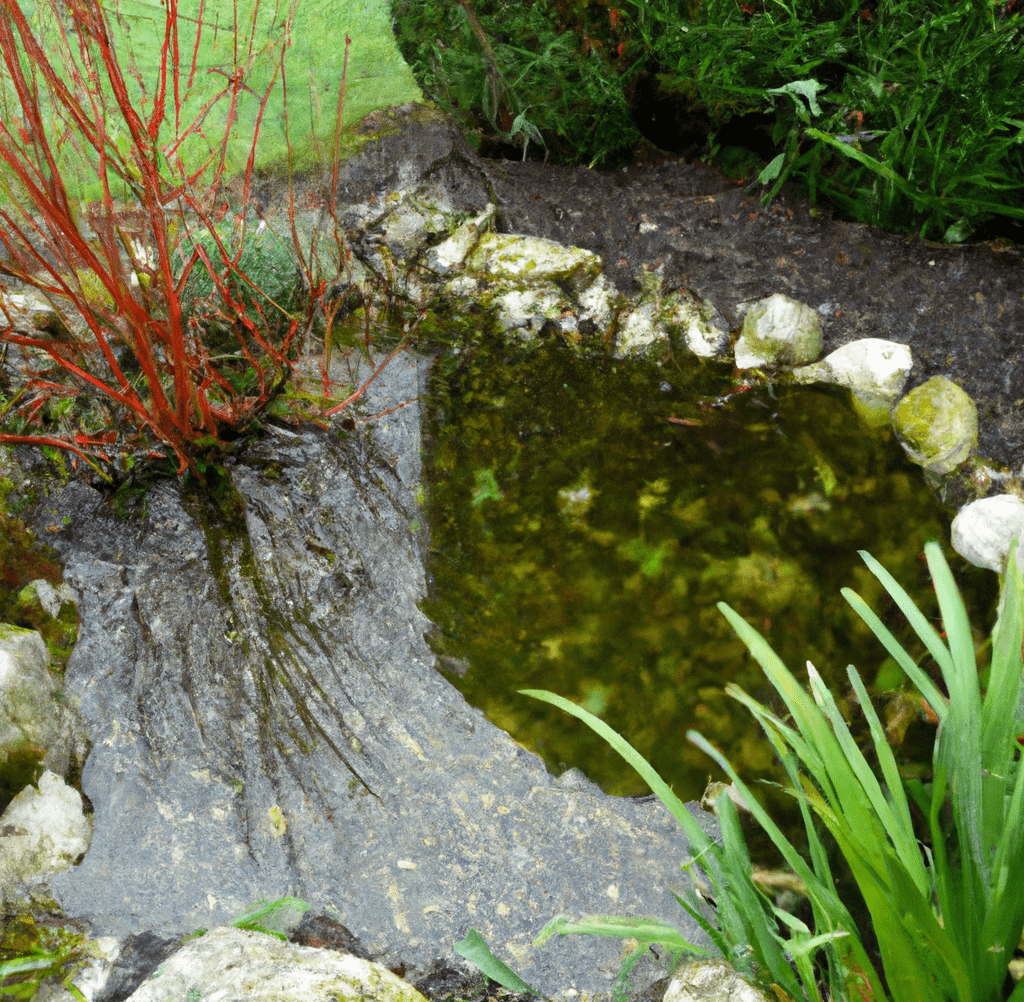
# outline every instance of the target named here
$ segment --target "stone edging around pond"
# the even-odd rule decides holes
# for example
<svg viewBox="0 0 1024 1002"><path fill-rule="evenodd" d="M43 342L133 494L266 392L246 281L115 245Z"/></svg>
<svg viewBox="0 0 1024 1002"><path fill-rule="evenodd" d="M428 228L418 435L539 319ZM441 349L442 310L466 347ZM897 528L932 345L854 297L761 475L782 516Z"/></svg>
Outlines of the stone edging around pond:
<svg viewBox="0 0 1024 1002"><path fill-rule="evenodd" d="M680 341L699 358L735 361L738 386L764 382L826 383L850 388L857 411L870 426L890 423L908 458L920 466L948 509L960 509L953 525L953 547L973 564L1001 572L1011 540L1024 530L1024 503L1021 499L1023 471L1007 471L977 455L978 415L974 402L955 382L937 375L901 397L914 363L910 346L874 337L849 342L820 360L823 339L819 314L830 304L815 309L778 293L758 301L733 305L743 322L733 336L717 307L682 288L666 292L657 271L645 272L644 290L635 298L624 297L604 278L601 259L591 252L538 237L494 233L495 206L460 223L441 244L430 242L439 221L424 225L424 202L410 198L398 205L380 229L401 235L401 257L422 265L396 281L397 292L422 303L444 303L474 326L523 341L557 333L570 347L608 343L617 358L659 351L659 346Z"/></svg>
<svg viewBox="0 0 1024 1002"><path fill-rule="evenodd" d="M712 303L684 287L667 287L664 264L630 261L641 288L635 296L624 295L607 277L610 265L594 252L541 237L501 232L504 200L496 195L494 170L471 151L452 123L433 109L411 104L368 116L374 140L338 167L335 214L323 209L325 194L315 178L300 178L291 193L272 182L259 183L243 232L258 242L264 268L278 284L296 273L286 196L314 210L293 213L297 236L322 262L338 258L333 227L341 226L351 252L340 265L335 293L357 306L377 289L428 312L423 331L427 343L448 343L487 332L524 341L557 334L570 346L605 349L620 357L656 352L664 345L680 345L702 359L736 362L739 386L761 381L839 384L850 388L859 411L871 425L890 421L907 455L920 466L950 512L987 498L985 506L971 506L957 518L955 549L976 565L1000 570L1010 534L1024 530L1024 509L1012 500L1024 494L1024 470L1012 471L975 454L979 430L976 406L964 391L945 375L935 376L900 400L915 363L909 345L871 337L847 342L821 361L823 320L837 304L802 305L779 293L754 301ZM6 304L14 316L36 323L49 306L33 292L7 294ZM642 214L638 231L659 229ZM739 317L738 328L724 317Z"/></svg>

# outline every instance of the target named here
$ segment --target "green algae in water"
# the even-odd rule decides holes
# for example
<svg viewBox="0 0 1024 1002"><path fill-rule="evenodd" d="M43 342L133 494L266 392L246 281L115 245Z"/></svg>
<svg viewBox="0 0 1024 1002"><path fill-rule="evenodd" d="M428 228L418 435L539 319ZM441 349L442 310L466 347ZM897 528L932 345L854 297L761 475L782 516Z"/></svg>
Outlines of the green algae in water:
<svg viewBox="0 0 1024 1002"><path fill-rule="evenodd" d="M435 368L428 466L432 589L425 610L439 627L431 642L448 664L469 664L463 679L453 679L468 700L557 770L576 765L611 794L647 793L639 778L591 731L552 708L516 694L521 687L546 688L579 702L627 737L684 799L700 797L713 764L683 737L690 726L702 732L750 778L775 774L770 745L744 709L721 691L731 681L770 704L774 692L714 604L723 599L763 633L797 677L805 677L809 658L838 695L847 695L846 664L854 663L869 685L885 666L886 653L839 595L849 585L886 616L887 624L916 652L898 613L856 553L869 550L904 584L928 616L938 614L921 551L927 539L948 540L948 520L888 430L872 431L859 422L845 389L767 386L734 393L731 368L691 360L656 363L587 358L553 344L529 349L492 345L445 357ZM971 568L946 547L976 627L990 627L996 576Z"/></svg>

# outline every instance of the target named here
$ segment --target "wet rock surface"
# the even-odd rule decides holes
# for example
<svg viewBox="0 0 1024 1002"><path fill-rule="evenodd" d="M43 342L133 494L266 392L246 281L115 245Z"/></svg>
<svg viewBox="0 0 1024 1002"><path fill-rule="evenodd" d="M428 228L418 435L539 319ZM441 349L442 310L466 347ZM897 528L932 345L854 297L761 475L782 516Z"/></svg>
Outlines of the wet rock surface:
<svg viewBox="0 0 1024 1002"><path fill-rule="evenodd" d="M571 987L607 993L619 966L619 942L567 936L537 951L528 944L555 913L641 913L681 923L685 919L668 888L682 879L677 866L688 848L674 820L656 803L617 799L559 783L536 758L474 711L442 677L422 637L429 624L415 605L425 590L414 492L418 478L418 412L412 404L379 421L372 436L280 429L252 442L206 496L169 480L153 484L140 511L121 522L101 493L75 482L50 498L40 517L63 528L50 534L65 561L66 579L78 594L82 633L67 667L67 695L79 701L93 741L82 784L96 812L93 842L82 864L52 880L51 891L68 914L88 919L93 935L174 937L230 920L258 899L297 895L342 922L369 956L412 977L429 971L473 925L532 983L548 993ZM396 360L369 406L371 414L421 393L425 362Z"/></svg>
<svg viewBox="0 0 1024 1002"><path fill-rule="evenodd" d="M607 994L621 957L618 941L563 937L536 951L529 944L544 922L558 912L655 915L694 935L669 891L687 847L674 822L657 803L618 800L554 781L537 759L471 709L437 671L422 635L430 626L415 605L425 590L415 491L419 476L419 409L412 404L377 423L373 436L280 427L249 443L208 494L157 481L133 515L123 522L103 495L77 481L51 496L37 520L62 557L80 606L81 635L67 668L67 693L79 702L93 745L82 784L96 811L94 840L83 864L53 879L51 890L69 915L88 918L94 933L146 945L144 963L182 934L228 921L256 900L296 894L351 932L360 951L415 978L454 958L450 947L472 925L529 981L550 994L571 987ZM1024 464L1024 368L1024 282L1020 248L936 246L809 214L805 199L786 193L768 208L707 167L672 162L610 174L477 159L450 124L409 111L368 124L380 135L340 170L339 211L357 259L384 281L417 263L390 231L389 195L419 191L431 206L469 215L497 205L496 229L581 247L602 257L604 274L624 293L636 293L647 273L659 270L664 290L687 289L711 303L735 331L744 305L778 292L811 305L821 318L824 351L870 336L911 346L915 363L907 390L938 374L954 379L978 404L980 452L1017 468ZM391 366L368 407L373 413L423 392L425 362ZM280 190L266 184L261 209L271 218L280 208ZM662 972L636 968L641 985Z"/></svg>

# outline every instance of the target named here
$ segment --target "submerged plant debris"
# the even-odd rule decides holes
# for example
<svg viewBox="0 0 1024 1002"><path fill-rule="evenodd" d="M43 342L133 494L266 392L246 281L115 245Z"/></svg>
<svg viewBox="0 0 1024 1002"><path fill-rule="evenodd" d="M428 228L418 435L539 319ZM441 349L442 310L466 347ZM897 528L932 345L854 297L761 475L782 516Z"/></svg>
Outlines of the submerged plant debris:
<svg viewBox="0 0 1024 1002"><path fill-rule="evenodd" d="M867 548L902 582L927 615L938 615L921 552L930 538L947 545L948 522L917 468L906 461L890 430L871 431L858 420L845 389L762 386L736 391L731 367L686 358L644 363L583 356L560 346L510 347L493 343L447 354L434 368L434 404L429 433L430 596L424 608L439 628L431 639L443 666L466 674L453 680L469 701L556 770L577 766L608 793L637 796L647 788L598 737L556 711L516 694L521 687L545 688L571 698L627 737L684 799L699 799L708 778L708 759L683 738L688 727L698 729L749 777L775 775L770 745L722 690L732 681L763 701L772 699L762 673L714 605L724 600L761 631L799 678L810 658L842 703L849 695L845 667L853 662L876 693L899 685L885 652L838 594L851 586L876 608L887 609L890 628L910 644L903 621L856 552ZM985 622L995 597L996 580L951 554L974 621ZM923 759L935 735L920 720ZM905 703L893 698L891 713L907 715Z"/></svg>

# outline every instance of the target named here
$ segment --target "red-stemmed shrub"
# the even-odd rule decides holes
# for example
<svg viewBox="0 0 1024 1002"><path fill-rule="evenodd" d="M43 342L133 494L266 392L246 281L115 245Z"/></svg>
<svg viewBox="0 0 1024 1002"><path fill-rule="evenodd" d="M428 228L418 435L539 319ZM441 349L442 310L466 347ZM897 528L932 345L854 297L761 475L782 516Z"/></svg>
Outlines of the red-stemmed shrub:
<svg viewBox="0 0 1024 1002"><path fill-rule="evenodd" d="M213 98L196 92L204 30L202 2L193 43L179 34L178 0L163 0L164 34L154 79L150 80L115 44L109 5L98 0L40 0L30 21L18 0L0 0L0 55L7 106L0 111L0 274L44 296L50 310L33 324L0 296L0 341L21 348L27 379L19 397L0 412L19 416L22 427L0 434L0 442L28 442L71 450L94 464L113 449L170 448L179 459L179 470L199 472L204 451L247 427L287 384L309 331L335 315L329 289L346 257L334 206L335 166L327 199L338 259L326 275L314 249L300 247L291 182L289 218L302 294L286 305L275 301L242 269L242 240L261 124L273 89L284 84L284 54L298 0L286 11L269 84L256 93L247 81L260 49L255 43L259 0L244 25L235 4L233 66L216 68L224 83ZM36 435L31 427L47 399L85 389L96 399L93 426ZM256 102L254 133L242 178L227 178L228 139L241 102ZM98 194L89 202L65 177L73 158ZM200 308L185 295L195 268L213 289ZM197 163L186 163L210 127L220 129ZM323 416L338 410L337 399L329 399L325 365ZM341 134L342 85L335 124L335 163ZM225 235L233 218L235 237Z"/></svg>

